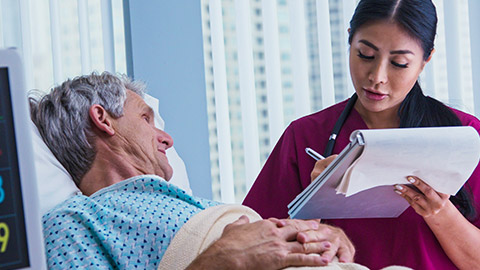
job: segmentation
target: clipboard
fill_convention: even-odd
[[[288,206],[289,210],[288,213],[291,218],[302,219],[312,219],[316,218],[329,219],[360,218],[396,217],[410,206],[402,197],[396,195],[392,186],[382,186],[363,191],[352,196],[346,197],[342,194],[337,194],[336,189],[345,172],[349,167],[361,154],[365,146],[365,142],[361,133],[356,133],[349,144],[329,166],[301,193]]]
[[[395,193],[393,184],[410,184],[406,180],[407,175],[416,175],[440,192],[453,195],[462,187],[478,164],[480,157],[480,138],[478,132],[471,126],[457,126],[455,127],[405,128],[395,129],[357,130],[351,134],[349,143],[332,163],[301,193],[288,205],[288,213],[291,218],[306,219],[320,218],[325,219],[372,218],[396,218],[410,206],[404,198]],[[348,180],[347,184],[339,188],[339,182]],[[338,189],[345,193],[337,192]]]

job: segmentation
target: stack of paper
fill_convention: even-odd
[[[419,177],[438,192],[455,195],[467,180],[479,162],[480,156],[480,136],[473,127],[436,127],[428,128],[376,129],[355,131],[351,136],[351,142],[327,168],[294,200],[288,205],[290,217],[306,219],[313,218],[351,218],[396,217],[402,213],[409,205],[404,199],[395,193],[393,185],[398,184],[409,184],[405,177],[412,175]]]

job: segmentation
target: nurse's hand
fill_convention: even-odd
[[[332,155],[322,160],[318,160],[315,164],[314,168],[311,173],[311,181],[315,180],[315,178],[323,172],[328,166],[338,155]]]
[[[436,191],[427,184],[417,177],[413,176],[408,176],[407,179],[414,186],[412,187],[405,185],[395,185],[395,192],[407,200],[407,201],[417,213],[425,218],[432,216],[438,213],[447,206],[450,201],[449,200],[450,195],[442,193]]]

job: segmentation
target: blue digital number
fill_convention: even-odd
[[[5,197],[5,193],[3,187],[2,188],[3,182],[3,180],[1,176],[0,177],[0,203],[2,203],[3,202]]]

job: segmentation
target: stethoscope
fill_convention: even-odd
[[[346,119],[349,115],[353,108],[358,97],[356,93],[354,93],[347,103],[346,106],[340,115],[334,126],[334,127],[331,133],[324,153],[324,157],[327,157],[331,155],[333,151],[335,144],[337,136],[339,133]]]

